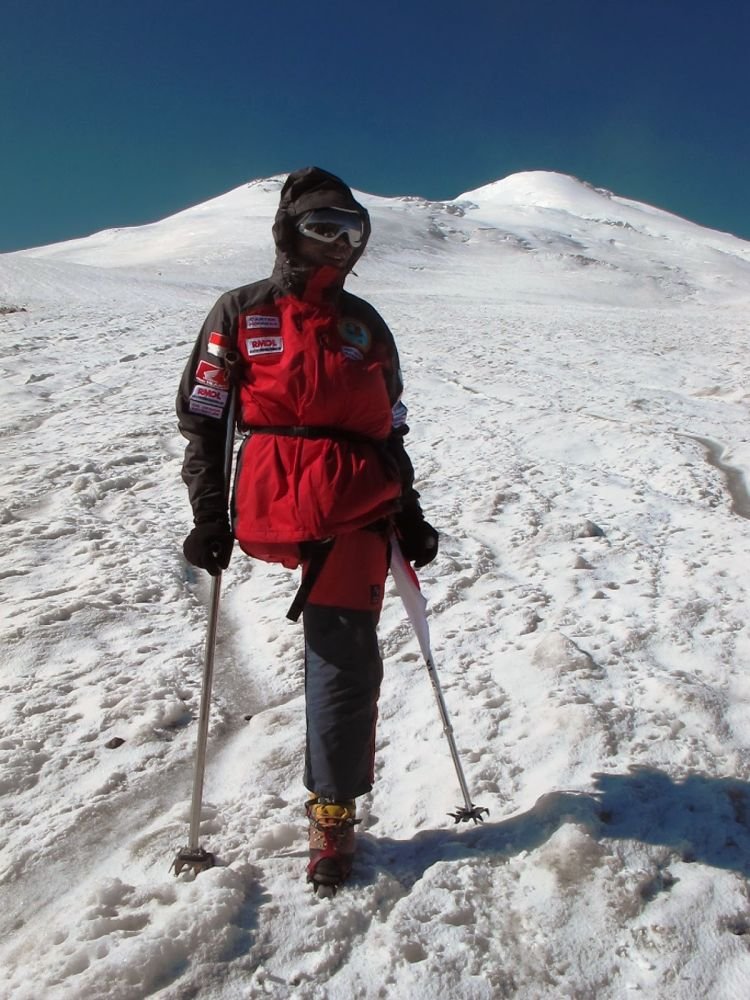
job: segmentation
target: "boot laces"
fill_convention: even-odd
[[[306,804],[306,811],[311,823],[325,834],[335,834],[337,830],[343,831],[359,822],[356,818],[356,809],[354,800],[339,802],[316,797],[310,799]]]

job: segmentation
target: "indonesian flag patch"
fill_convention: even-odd
[[[230,341],[228,337],[218,332],[214,331],[209,334],[207,352],[221,359],[225,358],[230,346]]]

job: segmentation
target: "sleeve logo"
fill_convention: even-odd
[[[189,411],[218,419],[221,418],[229,393],[225,390],[214,388],[204,385],[196,385],[192,390],[189,402]]]
[[[198,365],[195,374],[196,381],[204,385],[218,389],[227,389],[229,385],[229,381],[227,373],[223,366],[216,365],[209,362],[201,360]]]

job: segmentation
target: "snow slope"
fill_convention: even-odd
[[[333,902],[316,900],[306,886],[301,755],[304,726],[300,629],[283,618],[296,584],[292,574],[235,556],[224,581],[202,835],[221,863],[196,879],[167,870],[186,838],[209,581],[180,556],[190,516],[179,473],[183,445],[172,419],[175,387],[202,318],[220,291],[267,273],[272,259],[270,227],[282,178],[263,179],[156,224],[0,257],[0,326],[2,330],[2,666],[0,670],[0,996],[17,1000],[99,998],[467,998],[737,998],[750,993],[750,703],[747,564],[750,553],[747,320],[750,244],[561,176],[538,172],[514,176],[445,202],[363,196],[373,214],[373,241],[348,287],[373,301],[395,331],[402,356],[412,431],[409,443],[427,513],[442,533],[440,558],[420,574],[430,604],[433,647],[472,796],[491,813],[483,827],[457,829],[447,815],[462,801],[418,649],[391,590],[380,628],[386,665],[374,792],[361,801],[360,851],[353,881]]]

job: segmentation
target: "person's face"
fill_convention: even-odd
[[[341,234],[333,243],[324,243],[297,233],[295,249],[295,254],[301,261],[314,267],[330,266],[340,269],[346,269],[354,252],[345,234]]]
[[[350,266],[356,249],[362,246],[364,231],[364,221],[359,212],[333,207],[321,207],[302,214],[295,222],[296,235],[295,254],[302,262],[314,267],[329,266],[346,271]]]

